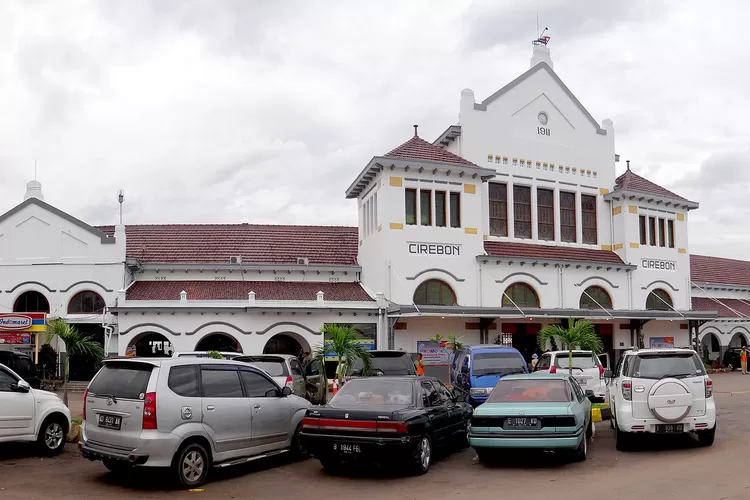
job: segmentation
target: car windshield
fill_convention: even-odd
[[[632,368],[632,377],[639,378],[653,379],[672,378],[682,378],[696,376],[703,376],[705,373],[704,368],[700,360],[696,354],[691,352],[683,353],[642,353],[637,356]]]
[[[593,357],[591,352],[582,352],[578,353],[574,352],[572,356],[572,367],[575,369],[585,369],[596,368],[598,365],[597,360]],[[570,368],[569,353],[567,352],[556,353],[555,363],[557,367],[566,369]]]
[[[386,375],[411,375],[415,374],[415,369],[414,364],[410,356],[406,353],[373,353],[371,360],[372,370],[377,374],[381,372]],[[361,359],[357,358],[352,365],[351,375],[362,375],[363,363]]]
[[[122,362],[106,363],[93,380],[89,387],[89,392],[94,395],[105,396],[114,396],[115,398],[132,399],[143,399],[146,391],[147,386],[153,367],[152,365],[144,363]]]
[[[373,405],[413,405],[413,383],[409,381],[395,380],[384,380],[377,378],[365,378],[363,379],[355,379],[346,383],[331,400],[330,404],[334,405],[343,403],[349,405],[353,404],[366,406]]]
[[[524,366],[523,360],[519,354],[511,352],[488,352],[484,353],[477,353],[473,356],[472,363],[472,375],[479,377],[489,375],[505,375],[519,373],[526,373]]]
[[[271,377],[280,377],[289,375],[286,364],[282,359],[275,360],[273,359],[267,359],[247,358],[241,357],[243,358],[235,358],[239,361],[247,362],[267,372]]]
[[[569,387],[565,380],[559,379],[553,380],[532,378],[534,379],[501,379],[496,386],[486,402],[491,403],[514,402],[522,403],[527,402],[569,402],[571,398]]]

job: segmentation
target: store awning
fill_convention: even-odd
[[[517,319],[529,321],[543,319],[576,318],[595,320],[628,320],[632,319],[682,321],[696,320],[701,321],[709,321],[717,317],[717,311],[634,310],[538,309],[521,309],[510,307],[431,306],[425,305],[421,306],[392,304],[388,310],[388,316],[394,318],[421,317],[456,317],[479,318]]]

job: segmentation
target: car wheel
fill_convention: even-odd
[[[614,423],[615,429],[615,433],[616,449],[620,451],[627,451],[631,449],[632,445],[632,437],[629,433],[621,431],[618,426],[617,422]]]
[[[698,437],[700,445],[705,447],[712,446],[714,442],[715,438],[716,428],[716,424],[713,429],[698,432]]]
[[[206,449],[201,445],[197,443],[192,443],[181,448],[175,458],[173,465],[173,473],[180,485],[184,488],[194,488],[204,484],[207,478],[210,466],[210,458]]]
[[[290,450],[290,454],[293,460],[300,460],[306,457],[307,452],[301,442],[299,434],[300,434],[301,424],[299,424],[295,432],[291,441]]]
[[[413,462],[413,469],[415,473],[419,475],[424,474],[429,470],[431,464],[432,454],[432,445],[430,437],[427,435],[423,435],[416,448],[412,458]]]
[[[584,462],[587,458],[587,447],[588,439],[584,436],[575,452],[574,460],[578,462]]]
[[[594,434],[594,426],[592,421],[590,421],[586,430],[585,438],[590,441],[593,438]]]
[[[733,364],[732,365],[731,363],[727,365],[727,367],[728,371],[733,372],[735,368]]]
[[[134,466],[131,463],[119,460],[103,459],[103,464],[108,470],[114,473],[122,472],[130,469]]]
[[[60,454],[63,450],[67,437],[67,424],[60,418],[51,417],[44,421],[40,429],[37,442],[41,452],[47,455],[52,456]]]

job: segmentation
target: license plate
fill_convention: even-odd
[[[682,433],[684,430],[684,424],[661,424],[656,426],[656,432],[661,433]]]
[[[334,451],[346,454],[357,454],[361,452],[361,449],[359,445],[355,444],[337,443],[333,443],[333,449]]]
[[[531,429],[539,427],[539,419],[535,417],[511,417],[506,419],[505,426],[506,429]]]
[[[121,430],[121,425],[122,417],[120,416],[109,415],[103,414],[98,414],[98,426],[104,428],[116,430]]]

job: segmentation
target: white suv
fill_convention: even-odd
[[[629,449],[634,433],[653,434],[696,433],[702,446],[710,446],[714,442],[716,427],[716,408],[713,396],[713,383],[706,373],[702,362],[694,350],[683,348],[666,349],[636,349],[625,351],[613,373],[607,370],[604,377],[609,380],[608,389],[612,414],[611,425],[615,428],[617,450]]]
[[[70,412],[57,395],[50,392],[34,389],[13,371],[4,365],[0,365],[0,443],[14,441],[37,442],[41,452],[48,455],[56,455],[63,451],[69,429],[71,425]]]
[[[594,398],[599,402],[604,402],[606,395],[606,385],[604,379],[605,370],[599,358],[590,351],[572,350],[572,375],[584,391],[590,390],[594,392]],[[535,373],[567,373],[570,369],[570,351],[553,351],[544,353],[539,359],[533,371]]]

